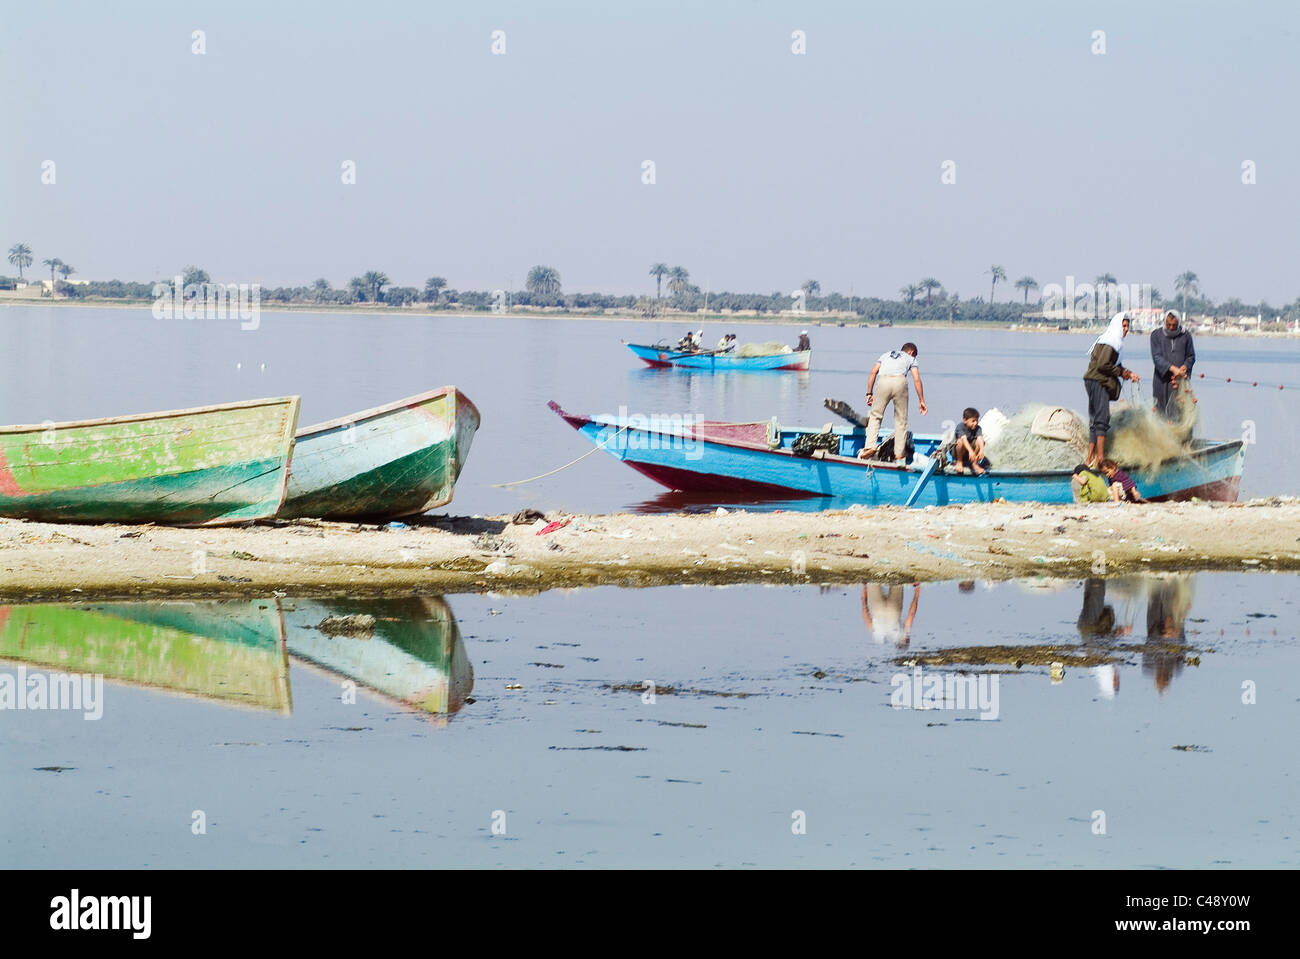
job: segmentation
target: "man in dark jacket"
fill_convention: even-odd
[[[1176,391],[1190,378],[1195,359],[1193,339],[1190,333],[1181,327],[1177,314],[1171,311],[1166,314],[1163,328],[1158,328],[1151,333],[1150,344],[1155,369],[1153,392],[1157,411],[1170,420],[1178,419],[1176,399]]]

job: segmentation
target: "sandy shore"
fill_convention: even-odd
[[[539,536],[545,521],[514,525],[509,517],[432,516],[404,529],[307,520],[218,529],[57,525],[0,519],[0,600],[263,595],[280,590],[294,595],[446,593],[604,585],[645,586],[672,584],[883,582],[1012,578],[1026,576],[1082,577],[1147,571],[1203,569],[1300,570],[1300,500],[1290,497],[1233,504],[1175,504],[1091,507],[1002,504],[910,510],[896,507],[812,513],[735,511],[698,515],[576,515],[561,529]]]

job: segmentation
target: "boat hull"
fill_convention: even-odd
[[[297,396],[116,418],[29,426],[0,427],[0,515],[49,522],[85,522],[152,523],[189,526],[220,525],[267,518],[277,513],[284,499],[300,402]]]
[[[657,347],[637,344],[626,344],[631,351],[650,366],[663,368],[673,367],[714,372],[737,371],[809,371],[811,362],[811,351],[806,351],[758,356],[739,356],[735,354],[697,353],[661,349]]]
[[[981,476],[934,474],[917,490],[923,469],[856,459],[865,438],[862,428],[836,428],[841,440],[841,454],[818,459],[793,455],[789,447],[797,435],[817,430],[781,430],[779,448],[769,448],[766,439],[767,423],[704,423],[681,429],[651,429],[646,420],[568,415],[553,402],[550,407],[594,444],[665,487],[686,493],[754,498],[792,499],[818,497],[873,506],[906,504],[915,491],[914,507],[998,501],[1057,503],[1073,503],[1069,471],[990,472]],[[1144,496],[1152,501],[1199,499],[1236,501],[1244,460],[1242,441],[1203,444],[1189,458],[1167,462],[1158,469],[1130,470]],[[940,442],[939,436],[913,436],[916,452],[923,460]]]
[[[354,518],[392,518],[418,514],[449,502],[480,421],[476,406],[451,386],[305,429],[298,434],[286,500],[280,512],[281,517]]]

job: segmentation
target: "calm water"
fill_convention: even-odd
[[[512,490],[492,486],[549,472],[592,448],[545,407],[552,398],[571,411],[594,413],[697,414],[709,419],[764,420],[776,414],[783,424],[815,427],[837,418],[822,407],[824,397],[842,398],[861,409],[867,371],[879,354],[909,338],[917,342],[930,414],[922,418],[912,409],[915,430],[936,432],[966,406],[1012,412],[1031,401],[1086,409],[1081,380],[1090,336],[1074,334],[811,327],[815,367],[809,374],[707,374],[646,369],[619,342],[677,339],[687,324],[475,317],[377,317],[265,313],[255,331],[241,331],[237,321],[155,320],[148,311],[11,307],[0,309],[0,350],[6,374],[0,380],[0,422],[21,423],[96,417],[300,393],[304,426],[447,384],[457,384],[477,405],[484,419],[450,509],[460,513],[510,513],[524,506],[592,512],[677,506],[660,487],[600,452],[554,476]],[[1243,496],[1300,494],[1300,456],[1295,441],[1300,389],[1300,341],[1200,337],[1197,372],[1270,384],[1270,389],[1198,380],[1204,436],[1240,437],[1244,421],[1253,421],[1258,442],[1249,448],[1242,485]],[[733,328],[743,342],[795,338],[800,327],[732,324],[705,327],[709,343]],[[1144,338],[1130,337],[1125,358],[1149,380],[1150,364]]]
[[[0,607],[0,681],[55,655],[72,672],[89,656],[106,676],[99,721],[73,711],[0,711],[0,866],[134,867],[407,866],[942,866],[1295,867],[1300,861],[1293,735],[1300,717],[1297,582],[1294,576],[1198,574],[1092,582],[1039,581],[835,589],[755,587],[556,591],[533,597],[470,595],[377,603],[282,601]],[[1046,665],[976,667],[991,696],[978,709],[892,708],[891,700],[916,674],[903,660],[958,646],[1059,644],[1074,649],[1086,640],[1095,651],[1129,644],[1116,668],[1067,667],[1057,683]],[[331,614],[375,615],[371,638],[326,637],[312,627]],[[958,676],[949,667],[923,667],[925,675]],[[152,670],[151,688],[124,681]]]

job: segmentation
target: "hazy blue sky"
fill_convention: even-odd
[[[529,266],[542,261],[560,270],[566,290],[651,291],[650,263],[683,264],[702,287],[773,292],[816,277],[824,289],[892,297],[901,285],[931,274],[962,296],[988,295],[988,265],[1003,264],[1010,277],[997,298],[1019,297],[1009,283],[1028,273],[1043,284],[1107,273],[1172,294],[1175,274],[1195,269],[1207,295],[1284,303],[1299,295],[1300,143],[1294,100],[1300,89],[1300,4],[1293,2],[1065,3],[597,2],[19,3],[7,0],[0,37],[0,87],[6,92],[0,167],[0,246],[27,241],[38,259],[60,256],[87,278],[154,279],[196,262],[217,280],[291,286],[379,269],[404,286],[441,274],[456,288],[520,287]],[[806,31],[806,55],[792,54],[792,30]],[[41,184],[42,161],[56,161],[56,184]],[[206,55],[191,53],[193,30],[206,31]],[[341,183],[342,161],[356,161],[356,184]],[[491,32],[505,31],[506,55],[493,55]],[[956,162],[956,184],[941,184],[943,161]],[[1242,185],[1242,162],[1256,163],[1256,185]],[[656,163],[656,184],[642,184],[642,161]],[[1093,55],[1093,30],[1105,30],[1106,54]]]

